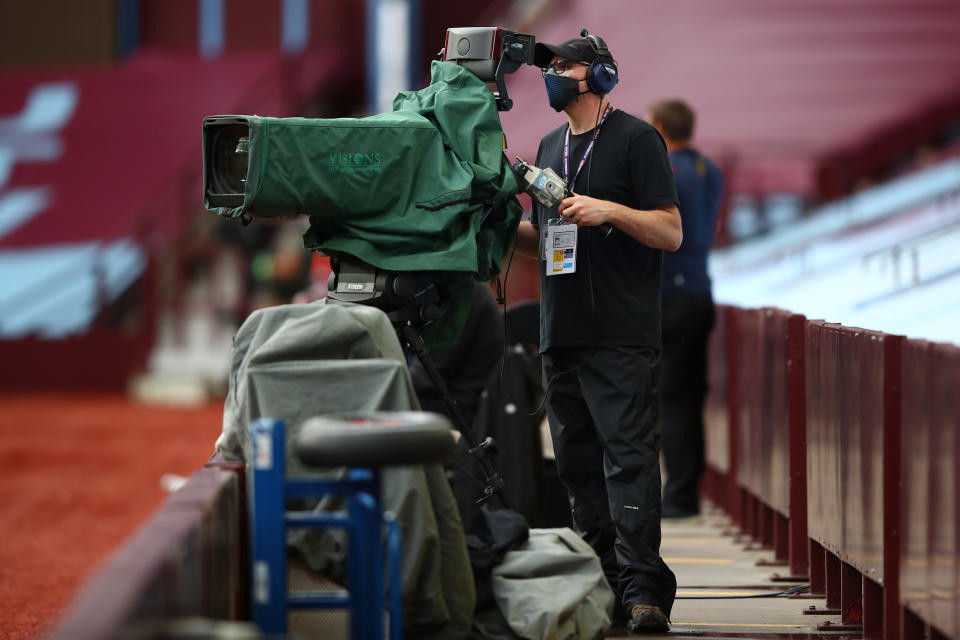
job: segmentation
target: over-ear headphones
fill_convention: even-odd
[[[604,40],[598,36],[590,34],[585,28],[580,31],[581,37],[588,41],[596,53],[596,59],[588,66],[586,77],[587,86],[590,91],[599,95],[604,95],[610,92],[618,82],[618,71],[616,63],[613,59]]]

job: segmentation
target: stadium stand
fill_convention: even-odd
[[[810,586],[795,606],[823,616],[803,625],[781,625],[779,637],[852,635],[887,640],[960,639],[960,329],[960,163],[956,141],[960,116],[960,4],[941,0],[776,3],[754,0],[637,3],[630,0],[545,2],[527,29],[549,43],[565,40],[584,27],[603,36],[621,64],[614,105],[642,116],[653,99],[682,95],[702,114],[696,140],[725,169],[732,194],[718,240],[731,246],[714,254],[711,266],[720,307],[711,347],[705,492],[738,540],[787,568],[769,578]],[[155,297],[165,252],[173,252],[198,204],[197,137],[199,116],[216,111],[289,113],[316,85],[347,75],[335,35],[350,31],[351,3],[315,2],[332,10],[331,25],[315,26],[336,42],[315,59],[243,51],[255,46],[277,47],[278,17],[259,9],[228,32],[225,58],[197,63],[197,1],[143,1],[143,50],[118,69],[0,70],[0,285],[0,360],[18,364],[0,369],[0,387],[121,387],[146,361],[159,332]],[[58,638],[122,636],[132,629],[152,631],[189,614],[219,621],[248,619],[243,469],[214,462],[198,471],[86,586],[52,635]],[[518,108],[502,116],[511,156],[534,157],[540,135],[563,120],[547,110],[540,80],[529,69],[509,81]],[[773,637],[753,603],[732,607],[721,601],[736,622],[694,625],[689,635]],[[534,272],[514,264],[511,290],[535,293]],[[211,587],[210,573],[230,576],[225,590]],[[698,534],[719,546],[716,528],[701,528]],[[109,133],[121,121],[133,132],[127,137]]]
[[[960,161],[953,159],[814,209],[805,220],[711,254],[711,271],[716,283],[715,295],[719,301],[742,306],[771,305],[831,321],[937,341],[960,342],[960,301],[953,293],[960,287],[960,259],[955,248],[960,245]]]
[[[806,203],[816,204],[847,195],[863,179],[889,170],[904,155],[912,155],[917,145],[932,141],[955,124],[960,95],[956,78],[960,49],[960,6],[947,2],[860,1],[838,5],[825,0],[790,4],[768,3],[758,0],[718,3],[703,0],[681,3],[645,3],[639,6],[629,0],[559,3],[537,26],[537,38],[557,43],[577,34],[581,26],[602,35],[619,61],[621,81],[611,96],[612,104],[642,117],[650,103],[664,96],[683,96],[699,113],[697,144],[727,172],[731,194],[752,204],[742,233],[757,233],[771,226],[766,216],[784,196],[801,210],[780,217],[792,219],[802,214]],[[545,116],[540,82],[516,82],[510,93],[522,107],[503,115],[510,153],[533,158],[542,132],[561,123],[561,116]]]
[[[0,98],[0,113],[11,114],[2,124],[5,169],[0,200],[0,268],[4,276],[0,291],[0,352],[5,360],[23,364],[16,372],[6,369],[0,382],[6,388],[124,388],[130,375],[144,368],[156,335],[157,297],[169,283],[158,274],[184,270],[176,258],[189,222],[201,211],[200,130],[201,117],[215,112],[259,112],[293,115],[319,80],[335,87],[349,63],[342,48],[321,48],[311,57],[290,60],[277,53],[237,54],[198,64],[194,56],[142,52],[120,67],[0,71],[5,90]],[[71,363],[95,362],[97,366],[80,377]]]

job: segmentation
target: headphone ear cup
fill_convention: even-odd
[[[618,72],[615,63],[608,61],[595,61],[589,66],[586,76],[587,87],[594,93],[600,95],[604,95],[610,92],[614,88],[618,81]]]

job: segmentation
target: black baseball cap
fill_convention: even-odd
[[[598,52],[590,41],[582,37],[568,40],[558,45],[553,45],[539,42],[535,44],[534,65],[545,69],[555,55],[571,61],[592,62],[599,58]]]

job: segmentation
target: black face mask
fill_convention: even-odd
[[[579,92],[579,80],[550,73],[544,75],[544,80],[550,106],[556,111],[560,112],[568,105],[589,91]]]

